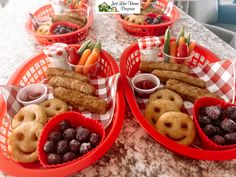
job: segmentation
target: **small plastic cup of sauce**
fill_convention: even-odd
[[[139,74],[132,78],[132,85],[134,89],[136,96],[143,98],[148,98],[150,95],[151,94],[157,90],[160,85],[160,81],[159,78],[154,75],[150,74]]]
[[[47,87],[43,84],[32,84],[24,87],[18,92],[16,97],[17,101],[21,103],[25,106],[32,104],[38,104],[46,100],[47,98]]]

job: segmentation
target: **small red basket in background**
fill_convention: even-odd
[[[198,147],[181,145],[160,134],[153,128],[151,124],[147,122],[141,111],[135,98],[131,87],[130,86],[128,78],[132,78],[139,70],[139,66],[141,61],[140,57],[140,53],[138,43],[135,43],[124,50],[120,60],[120,70],[122,77],[122,84],[124,88],[125,92],[126,99],[129,105],[134,116],[139,123],[150,136],[151,136],[158,142],[164,146],[171,151],[184,156],[195,159],[202,160],[227,160],[236,158],[236,148],[219,150],[212,150],[202,149]],[[196,45],[194,49],[195,54],[192,59],[189,65],[195,66],[199,66],[203,65],[208,62],[216,62],[220,60],[216,55],[211,52],[200,45]],[[164,40],[162,40],[163,45]]]
[[[166,17],[164,17],[166,21],[167,19],[170,20],[159,24],[147,25],[139,25],[127,22],[127,21],[122,18],[120,14],[117,14],[116,17],[126,31],[132,35],[137,36],[161,36],[165,34],[166,29],[170,26],[178,19],[180,14],[179,13],[178,9],[174,6],[173,7],[170,19],[169,19]],[[162,8],[160,9],[165,9],[168,3],[168,1],[166,0],[160,0],[158,1],[157,2],[157,7]]]
[[[50,34],[47,35],[37,34],[33,26],[32,20],[33,19],[29,18],[26,24],[26,28],[28,32],[34,36],[38,42],[44,45],[47,45],[53,43],[58,43],[56,42],[63,43],[72,44],[77,43],[85,39],[86,39],[87,36],[90,28],[92,24],[93,18],[92,10],[89,8],[91,7],[86,4],[83,4],[83,11],[81,11],[81,15],[87,16],[87,24],[82,28],[80,28],[80,29],[70,33],[58,35]],[[50,17],[48,16],[55,14],[51,5],[46,5],[38,9],[34,14],[33,12],[34,17],[39,19],[45,17]]]
[[[75,173],[85,168],[93,163],[103,156],[113,144],[118,136],[122,127],[125,111],[125,104],[122,87],[119,83],[116,95],[116,105],[112,121],[106,129],[105,137],[96,151],[96,153],[92,153],[88,154],[78,162],[74,162],[65,166],[54,168],[48,168],[42,167],[39,162],[32,163],[28,164],[21,164],[14,161],[9,151],[8,140],[9,137],[12,132],[11,124],[11,120],[6,116],[7,106],[4,100],[2,95],[0,93],[0,108],[1,106],[0,116],[0,170],[4,172],[9,175],[14,176],[22,177],[29,176],[46,177],[51,176],[67,176],[71,174]],[[25,86],[33,83],[37,83],[46,78],[46,74],[45,73],[48,67],[49,63],[46,54],[42,53],[35,56],[28,60],[17,69],[11,77],[7,84],[15,86]],[[97,75],[101,77],[108,77],[113,75],[119,72],[117,64],[113,57],[106,51],[102,50],[100,54],[100,59],[98,65],[98,70]],[[74,47],[79,48],[79,45],[69,45]]]

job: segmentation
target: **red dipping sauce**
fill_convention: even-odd
[[[135,84],[136,87],[143,90],[149,90],[155,88],[157,86],[154,82],[147,80],[143,80],[141,81],[140,81],[136,83]],[[150,94],[145,93],[141,93],[135,92],[136,94],[136,96],[143,98],[149,98]]]
[[[140,89],[147,90],[152,89],[157,86],[156,85],[156,84],[151,81],[147,80],[143,80],[138,82],[134,85]]]
[[[35,100],[42,96],[43,93],[39,92],[35,93],[29,93],[27,97],[21,101],[25,101],[26,102]]]

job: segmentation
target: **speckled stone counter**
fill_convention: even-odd
[[[183,156],[178,156],[167,150],[151,138],[139,125],[132,116],[126,115],[121,133],[112,148],[97,162],[74,176],[88,177],[92,176],[97,177],[110,177],[114,176],[129,177],[153,177],[160,176],[164,177],[173,176],[197,176],[218,177],[227,176],[232,177],[236,175],[236,160],[222,162],[198,161],[184,158]],[[5,84],[15,69],[27,59],[40,51],[42,47],[36,44],[33,38],[26,33],[25,24],[29,12],[33,12],[42,5],[48,2],[45,0],[10,0],[10,3],[4,9],[0,9],[0,84]],[[131,36],[124,31],[113,15],[95,15],[94,22],[89,34],[89,38],[96,39],[101,39],[104,49],[111,53],[118,62],[124,49],[137,40],[137,38]],[[172,28],[173,35],[177,35],[178,30],[182,25],[186,25],[189,32],[191,32],[193,39],[216,54],[222,59],[231,58],[236,59],[236,51],[200,24],[185,14],[182,13],[180,18]]]

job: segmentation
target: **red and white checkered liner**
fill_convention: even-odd
[[[138,39],[138,44],[140,49],[151,49],[155,48],[160,47],[161,43],[160,39],[159,37],[151,36],[148,36]]]
[[[206,87],[210,92],[214,92],[227,102],[235,103],[236,89],[235,90],[236,84],[236,61],[232,60],[225,60],[213,63],[209,63],[204,66],[200,66],[192,68],[192,71],[194,75],[203,80],[206,82]],[[142,99],[136,96],[136,100],[138,104],[141,111],[143,111],[148,103],[148,99]],[[184,101],[184,107],[192,117],[192,113],[193,103],[192,103],[188,101]],[[132,87],[132,84],[129,85]],[[131,80],[130,77],[129,80]]]
[[[118,84],[120,74],[119,73],[112,76],[105,78],[94,76],[90,78],[91,83],[96,89],[96,95],[102,99],[106,100],[108,105],[108,111],[104,114],[103,115],[99,114],[94,114],[87,112],[82,112],[83,115],[97,120],[103,124],[104,128],[107,128],[111,121],[115,110],[115,108],[116,92]],[[12,119],[17,112],[23,107],[23,105],[19,103],[16,99],[17,92],[20,90],[20,87],[6,85],[2,85],[4,86],[1,86],[1,91],[5,101],[6,101],[7,105],[7,113],[6,113],[8,118]],[[49,89],[48,98],[52,98],[52,89]]]
[[[164,5],[167,3],[162,2],[165,0],[157,0],[151,3],[153,7],[157,8],[161,8],[164,12],[163,11],[164,15],[165,15],[169,17],[172,17],[172,12],[174,4],[174,0],[168,0],[170,1],[166,4],[168,5]]]

